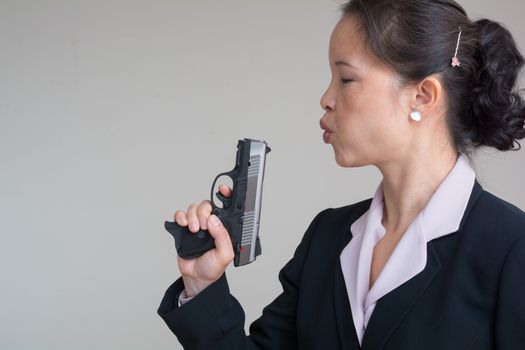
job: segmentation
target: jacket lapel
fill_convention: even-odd
[[[349,350],[360,349],[358,338],[352,318],[352,314],[343,274],[339,257],[343,248],[348,244],[352,237],[349,226],[347,226],[343,236],[342,242],[337,254],[336,265],[334,280],[334,307],[340,345],[341,349]]]
[[[379,299],[377,303],[363,335],[362,350],[382,349],[386,341],[396,328],[413,304],[419,299],[441,268],[441,263],[431,241],[428,244],[427,265],[423,271],[386,295]]]
[[[352,237],[349,226],[368,209],[370,202],[366,202],[365,211],[357,210],[361,214],[352,218],[345,227],[341,239],[337,257],[336,269],[334,279],[334,301],[335,313],[341,349],[381,350],[390,336],[396,329],[410,309],[417,301],[421,297],[441,268],[441,262],[432,241],[427,242],[427,263],[424,270],[400,286],[378,300],[363,336],[362,346],[360,348],[352,316],[351,308],[340,263],[339,256],[343,249],[350,241]],[[457,232],[461,231],[469,213],[482,191],[482,187],[476,179],[475,180],[472,192]]]
[[[340,256],[342,251],[353,237],[350,228],[351,224],[367,211],[370,206],[372,199],[369,199],[363,203],[362,207],[356,209],[352,216],[342,227],[341,237],[336,254],[336,265],[334,273],[334,305],[337,328],[339,336],[339,341],[341,349],[349,350],[360,349],[359,342],[352,317],[352,313],[345,282],[341,266]]]

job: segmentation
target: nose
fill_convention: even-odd
[[[335,98],[331,97],[329,93],[329,89],[327,89],[321,98],[320,103],[322,109],[327,112],[333,110],[335,107]]]

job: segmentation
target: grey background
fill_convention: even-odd
[[[339,15],[337,11],[340,0],[248,1],[42,1],[1,0],[0,5],[0,321],[0,349],[181,349],[180,344],[155,312],[166,289],[179,275],[173,241],[163,227],[164,220],[172,219],[174,211],[208,198],[215,175],[233,168],[237,140],[246,137],[265,139],[273,149],[267,159],[260,233],[263,253],[255,263],[243,268],[227,267],[231,290],[246,311],[246,328],[281,291],[276,274],[291,256],[310,221],[321,209],[349,204],[372,196],[381,176],[375,167],[341,168],[335,163],[332,147],[322,142],[319,120],[323,113],[318,102],[330,79],[327,41]],[[474,166],[483,188],[524,209],[525,203],[523,182],[525,152],[484,151],[477,156]],[[462,1],[471,18],[486,17],[505,23],[521,47],[525,48],[524,5],[522,0]]]

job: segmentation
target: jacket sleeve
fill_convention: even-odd
[[[525,280],[524,276],[525,266],[525,237],[521,237],[512,247],[505,260],[500,277],[499,294],[498,292],[495,321],[495,335],[496,349],[500,350],[525,349]]]
[[[211,350],[283,349],[290,350],[297,349],[297,341],[295,317],[302,267],[309,248],[310,238],[323,214],[330,209],[325,209],[316,215],[303,236],[292,257],[279,272],[278,277],[283,290],[271,303],[263,308],[262,315],[249,326],[250,335],[246,335],[244,330],[245,318],[244,310],[238,301],[230,292],[225,271],[220,278],[184,304],[179,307],[178,300],[179,295],[184,289],[182,277],[178,278],[166,291],[157,312],[177,338],[186,350],[202,349]]]

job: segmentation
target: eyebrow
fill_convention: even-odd
[[[337,66],[342,65],[347,66],[349,67],[357,70],[357,68],[351,64],[347,62],[342,60],[339,60],[335,62],[336,67]]]

